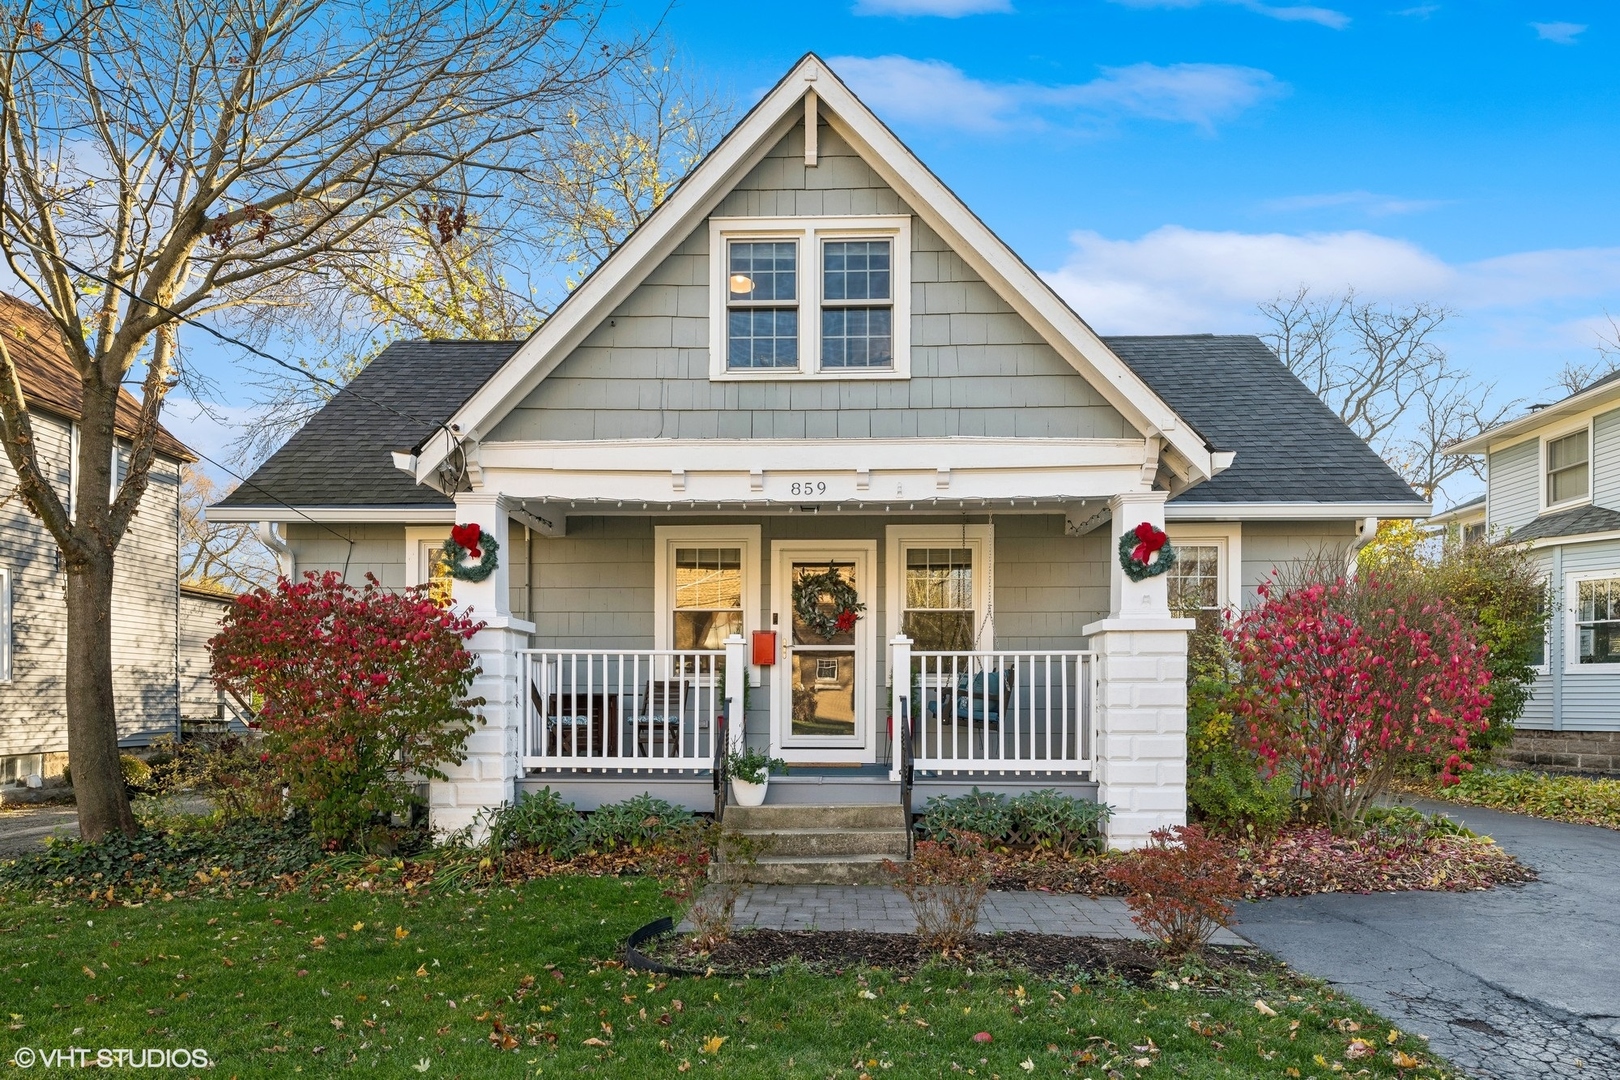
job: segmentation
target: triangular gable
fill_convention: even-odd
[[[950,190],[814,55],[808,53],[722,141],[651,217],[627,239],[451,418],[450,429],[476,443],[565,359],[719,204],[730,191],[804,115],[806,92],[816,92],[820,114],[954,250],[1140,433],[1162,438],[1164,460],[1191,482],[1214,475],[1221,465],[1211,447],[1096,336],[1092,330]],[[446,434],[435,434],[416,456],[416,476],[426,482],[452,449]]]

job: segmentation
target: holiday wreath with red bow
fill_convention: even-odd
[[[1176,551],[1169,541],[1166,533],[1148,522],[1142,522],[1132,530],[1125,532],[1121,539],[1118,550],[1120,563],[1128,577],[1138,582],[1167,572],[1176,562]]]
[[[819,573],[803,571],[796,577],[792,592],[792,601],[798,619],[808,629],[828,640],[839,634],[852,631],[865,608],[853,585],[834,567],[829,566],[826,571]]]
[[[449,574],[456,579],[471,582],[485,581],[497,567],[498,542],[477,523],[453,525],[450,537],[442,547]]]

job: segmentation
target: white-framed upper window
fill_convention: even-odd
[[[1591,421],[1584,421],[1578,428],[1555,435],[1544,437],[1542,441],[1542,505],[1544,510],[1581,504],[1591,499]]]
[[[993,565],[993,525],[894,525],[886,529],[886,636],[903,633],[912,640],[914,651],[973,651],[994,649],[991,569]]]
[[[0,683],[12,682],[13,674],[13,619],[11,571],[5,567],[0,567]]]
[[[1573,573],[1566,576],[1566,597],[1567,629],[1565,641],[1565,671],[1575,672],[1620,668],[1620,569],[1607,571]]]
[[[655,648],[662,650],[721,650],[731,634],[745,635],[759,626],[761,528],[757,526],[720,525],[712,526],[655,526]]]
[[[1235,612],[1241,608],[1241,524],[1169,525],[1166,531],[1177,554],[1177,561],[1165,575],[1169,608],[1173,615],[1198,620],[1200,630],[1219,629],[1223,612]]]
[[[909,377],[910,271],[910,217],[901,215],[855,217],[715,218],[710,220],[711,308],[711,377],[715,379],[880,379]]]

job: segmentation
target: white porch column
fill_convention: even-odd
[[[901,632],[890,639],[889,673],[892,693],[890,710],[893,726],[890,749],[891,763],[890,781],[899,782],[902,777],[901,755],[899,750],[903,723],[911,724],[911,712],[916,703],[909,700],[911,693],[911,656],[913,640]]]
[[[746,678],[749,659],[749,644],[741,634],[731,634],[723,643],[725,654],[725,685],[723,690],[727,708],[727,751],[739,753],[746,749]]]
[[[533,624],[511,617],[509,583],[509,519],[503,496],[481,492],[456,495],[457,523],[478,523],[500,546],[495,572],[482,582],[453,581],[454,604],[487,625],[467,643],[481,665],[470,692],[486,699],[479,711],[484,722],[467,738],[465,762],[445,769],[450,780],[430,782],[430,824],[436,833],[449,833],[473,823],[482,810],[513,802],[519,761],[519,725],[523,714],[519,650],[527,647]]]
[[[1105,831],[1111,848],[1124,851],[1144,845],[1153,829],[1186,823],[1187,733],[1186,706],[1186,671],[1188,632],[1195,626],[1194,620],[1172,618],[1168,608],[1166,579],[1164,574],[1133,583],[1125,574],[1116,555],[1121,537],[1144,521],[1163,529],[1166,492],[1135,492],[1117,495],[1111,500],[1112,536],[1109,555],[1111,609],[1108,617],[1083,628],[1098,658],[1100,681],[1093,760],[1099,800],[1114,809]]]

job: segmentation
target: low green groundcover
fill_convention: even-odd
[[[1572,823],[1596,825],[1620,830],[1620,780],[1544,774],[1532,771],[1494,768],[1480,768],[1462,774],[1459,783],[1442,789],[1436,784],[1421,789],[1424,794],[1462,804],[1475,805]]]
[[[671,978],[626,971],[615,960],[629,931],[673,909],[652,879],[550,878],[512,889],[416,894],[336,889],[321,895],[158,900],[135,906],[0,900],[0,967],[12,1060],[21,1048],[192,1048],[206,1051],[215,1076],[259,1077],[377,1072],[385,1076],[666,1076],[717,1073],[741,1077],[1022,1076],[1153,1077],[1312,1076],[1437,1077],[1454,1074],[1415,1040],[1320,986],[1261,975],[1213,985],[1209,973],[1170,973],[1146,988],[1104,978],[1071,979],[935,964],[909,975],[866,968],[822,975],[791,964],[764,978]]]

